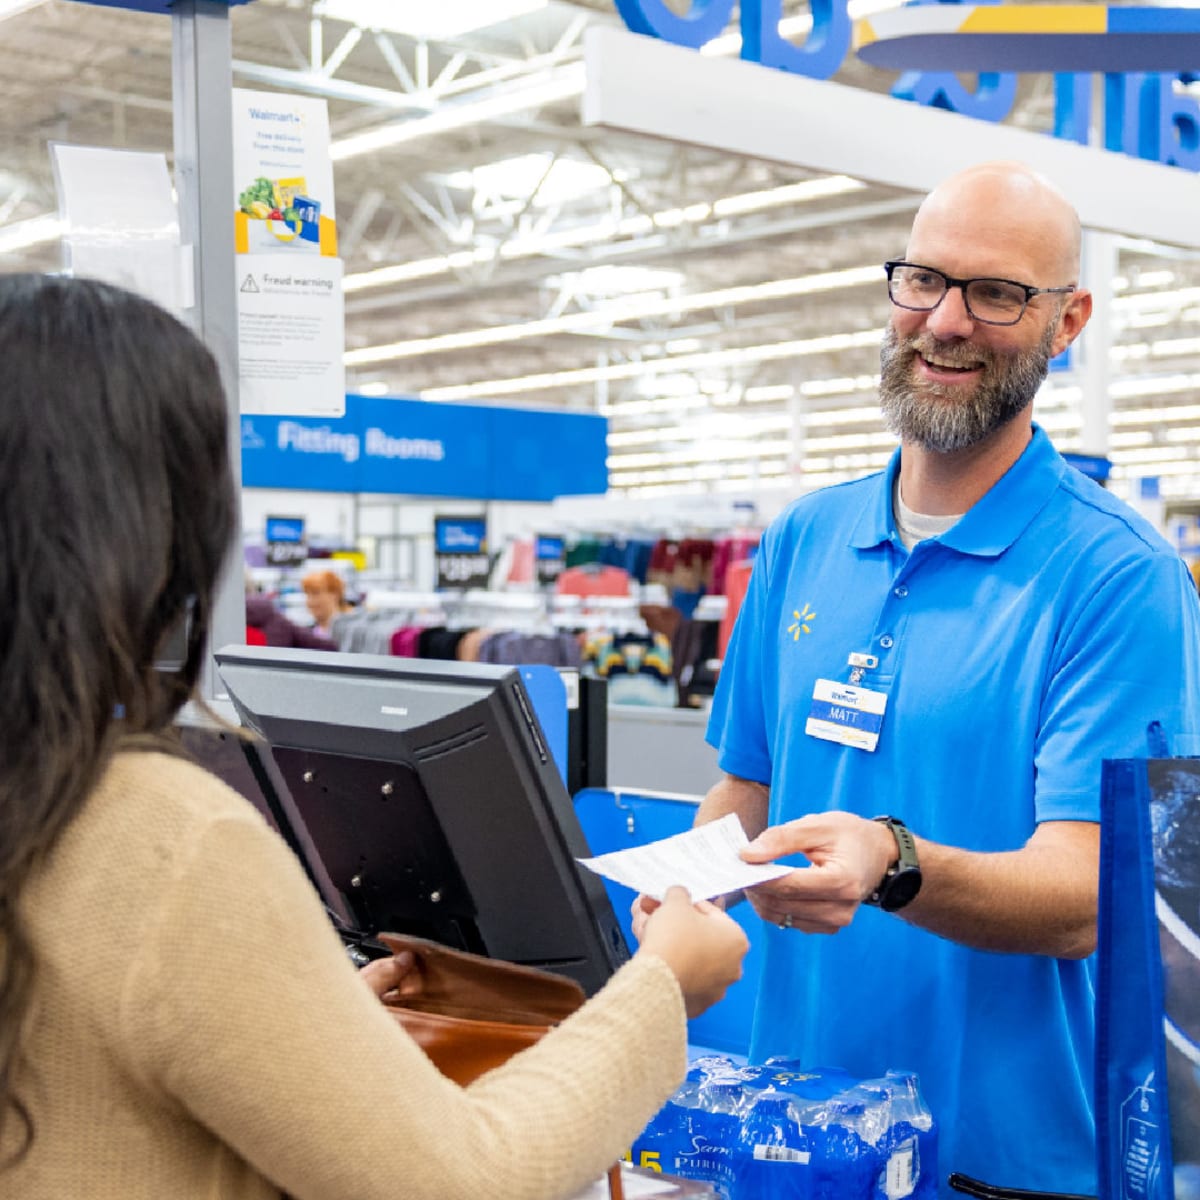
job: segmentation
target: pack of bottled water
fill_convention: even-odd
[[[696,1059],[683,1084],[635,1141],[630,1158],[637,1165],[704,1182],[728,1200],[937,1200],[937,1131],[914,1074],[890,1071],[881,1078],[862,1080],[837,1069],[804,1069],[796,1061],[774,1058],[761,1065],[742,1066],[723,1056]]]

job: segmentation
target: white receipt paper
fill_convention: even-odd
[[[687,889],[693,901],[708,899],[788,875],[794,868],[777,864],[749,864],[739,858],[739,850],[749,843],[737,815],[730,813],[720,819],[655,842],[578,861],[596,873],[651,897],[661,899],[669,887],[678,885]]]

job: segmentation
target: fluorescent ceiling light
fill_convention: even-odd
[[[1189,442],[1200,441],[1200,426],[1189,426],[1180,428],[1165,430],[1164,435],[1166,440],[1174,442]],[[1113,435],[1115,440],[1118,435]]]
[[[1110,432],[1109,441],[1110,446],[1124,448],[1153,444],[1153,435],[1148,431],[1128,431],[1124,432]],[[1171,437],[1175,433],[1186,433],[1192,431],[1185,430],[1169,430],[1166,434],[1168,440],[1178,440]]]
[[[608,170],[598,164],[562,157],[555,158],[549,153],[531,153],[508,158],[451,174],[446,181],[449,186],[461,190],[470,190],[481,196],[525,200],[537,190],[533,205],[543,207],[559,204],[604,188],[613,182]]]
[[[682,427],[656,427],[648,429],[612,432],[608,434],[607,443],[610,448],[653,443],[665,440],[667,434],[680,431]]]
[[[710,405],[710,398],[694,393],[687,396],[666,396],[657,398],[610,403],[602,407],[601,414],[607,416],[625,417],[654,415],[665,412],[687,411],[693,409],[704,410]]]
[[[1082,395],[1082,389],[1076,385],[1051,385],[1048,381],[1043,383],[1035,397],[1035,414],[1039,414],[1050,408],[1063,408],[1069,405],[1077,405]],[[1041,419],[1040,415],[1036,418]]]
[[[801,394],[806,397],[853,394],[864,391],[874,391],[880,383],[880,375],[864,375],[855,377],[841,377],[822,380],[813,380],[802,383],[799,389]]]
[[[845,175],[832,175],[810,180],[742,194],[717,200],[712,206],[712,212],[719,217],[748,213],[784,204],[805,202],[863,189],[866,185]]]
[[[444,105],[430,115],[391,122],[381,127],[335,141],[330,148],[331,159],[338,161],[402,144],[419,138],[447,132],[515,114],[580,95],[583,84],[583,63],[575,63],[543,76],[535,82],[516,88],[500,88],[479,99]]]
[[[11,253],[60,238],[66,230],[66,223],[55,214],[45,214],[40,216],[24,220],[0,227],[0,254]]]
[[[686,223],[698,223],[705,220],[711,215],[713,210],[711,204],[704,201],[681,208],[674,208],[661,211],[654,214],[652,220],[653,225],[659,228],[673,228]]]
[[[549,0],[439,0],[435,4],[425,0],[322,0],[314,8],[314,14],[329,19],[339,20],[361,27],[398,33],[420,38],[450,38],[545,8]]]
[[[1081,423],[1079,414],[1075,412],[1057,412],[1045,414],[1038,414],[1036,418],[1038,424],[1048,433],[1052,434],[1078,431]]]
[[[875,329],[851,333],[714,351],[663,359],[616,364],[604,367],[572,369],[430,389],[421,393],[422,398],[432,400],[455,400],[479,397],[496,397],[596,382],[638,378],[663,371],[693,369],[781,360],[814,354],[878,346],[882,339],[883,329]]]
[[[813,412],[807,413],[805,418],[807,426],[855,424],[881,420],[880,408],[876,405]]]
[[[374,397],[387,396],[390,390],[389,385],[384,381],[374,381],[356,385],[355,389],[357,393],[365,396]]]
[[[1165,339],[1151,343],[1150,352],[1152,357],[1164,357],[1188,355],[1200,353],[1200,338],[1195,337],[1175,339]]]
[[[712,461],[722,462],[769,456],[789,455],[792,447],[790,438],[765,438],[752,441],[710,440],[697,442],[692,447],[671,451],[610,455],[606,461],[611,470]]]
[[[346,292],[410,281],[434,276],[453,270],[460,270],[489,261],[496,255],[490,247],[477,247],[432,258],[412,261],[345,277],[343,285]]]
[[[1109,456],[1112,461],[1126,466],[1137,464],[1176,461],[1188,458],[1193,452],[1185,446],[1173,446],[1171,447],[1153,447],[1110,451]]]
[[[831,176],[722,198],[712,203],[629,217],[619,221],[611,218],[556,232],[509,238],[499,246],[499,257],[507,261],[573,249],[626,237],[644,236],[677,220],[675,215],[692,213],[698,223],[712,215],[723,216],[797,203],[849,189],[837,183],[844,176]],[[478,248],[347,275],[343,282],[344,291],[348,293],[437,275],[469,266],[474,255],[476,261],[489,261],[498,254],[493,248]]]
[[[357,366],[456,350],[503,344],[561,333],[586,333],[606,330],[616,324],[713,308],[727,308],[749,303],[782,299],[868,283],[878,285],[881,278],[880,267],[870,266],[727,288],[705,293],[665,297],[631,297],[603,308],[505,326],[493,326],[359,349],[345,353],[346,366]]]
[[[743,401],[750,403],[780,401],[790,399],[795,393],[795,387],[790,384],[780,384],[778,385],[759,385],[747,387],[743,394]]]
[[[888,432],[835,435],[815,438],[805,436],[801,444],[802,450],[815,452],[826,451],[860,451],[875,450],[881,447],[894,448],[898,443],[896,436]]]
[[[1193,461],[1156,462],[1150,470],[1138,469],[1139,464],[1123,463],[1114,463],[1113,475],[1118,477],[1133,477],[1150,474],[1155,476],[1176,475],[1185,475],[1200,479],[1197,473],[1197,463]],[[1179,495],[1195,491],[1195,484],[1191,483],[1185,488],[1179,489]]]
[[[1181,405],[1160,408],[1126,409],[1111,413],[1110,423],[1114,425],[1136,425],[1146,423],[1152,425],[1179,422],[1194,422],[1200,420],[1200,405]],[[1152,390],[1148,389],[1143,394],[1154,394]]]
[[[657,399],[667,397],[696,397],[700,392],[693,375],[681,372],[662,373],[641,381],[638,390],[644,395]]]
[[[1113,304],[1114,312],[1141,312],[1163,310],[1182,307],[1186,304],[1200,300],[1200,288],[1192,287],[1164,291],[1139,293],[1114,299]]]
[[[890,450],[882,453],[850,453],[825,457],[814,457],[801,460],[801,469],[805,471],[850,470],[864,471],[880,469],[888,464],[894,451]]]
[[[653,292],[665,292],[679,287],[684,281],[685,275],[678,271],[627,264],[610,263],[590,267],[585,270],[554,278],[559,286],[568,285],[577,293],[595,297],[629,296]]]
[[[1141,329],[1168,325],[1172,319],[1171,314],[1150,312],[1142,314],[1136,313],[1131,313],[1125,322],[1128,328]]]
[[[1160,270],[1145,271],[1138,275],[1135,282],[1138,287],[1146,289],[1162,288],[1174,282],[1176,277],[1174,271],[1164,269]]]
[[[1109,386],[1110,395],[1114,398],[1125,398],[1190,391],[1200,388],[1200,374],[1178,374],[1169,376],[1151,376],[1116,381]],[[1140,410],[1152,412],[1155,410]]]

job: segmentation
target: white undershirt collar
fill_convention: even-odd
[[[920,541],[939,536],[947,531],[960,520],[963,514],[936,516],[918,513],[906,506],[901,495],[899,472],[896,473],[893,488],[893,511],[900,540],[906,549],[911,550]]]

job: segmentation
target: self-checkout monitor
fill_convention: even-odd
[[[549,969],[576,979],[591,995],[629,954],[602,883],[575,861],[590,852],[518,671],[512,667],[230,645],[216,654],[217,666],[242,723],[262,739],[256,752],[269,759],[270,771],[256,771],[261,784],[287,789],[273,817],[303,822],[292,848],[310,846],[320,865],[309,863],[310,875],[336,891],[326,900],[367,936],[384,930],[412,934],[505,960]]]

